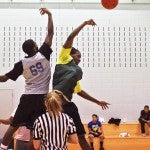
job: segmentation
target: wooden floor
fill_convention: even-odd
[[[104,134],[105,132],[105,137],[104,144],[105,150],[150,150],[150,137],[148,134],[146,137],[142,137],[140,134],[140,126],[141,125],[132,123],[130,124],[121,124],[118,126],[111,124],[103,124]],[[72,144],[68,144],[68,149],[71,150],[81,150],[80,146],[78,144],[76,145]],[[99,150],[99,140],[100,139],[96,138],[94,140],[94,150]],[[126,132],[130,134],[130,136],[128,137],[119,137],[119,134],[123,132]],[[150,128],[146,127],[146,132],[147,134],[150,133]],[[86,132],[87,130],[87,125],[84,125]],[[87,140],[88,142],[88,138],[86,138]]]

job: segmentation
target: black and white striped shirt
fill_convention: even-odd
[[[58,117],[54,115],[50,117],[48,113],[48,112],[37,118],[34,124],[34,127],[33,138],[39,140],[40,138],[41,142],[41,150],[67,150],[66,142],[67,138],[67,135],[76,133],[76,128],[72,119],[68,115],[63,113],[59,113],[59,117]]]

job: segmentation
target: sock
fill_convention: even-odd
[[[90,145],[92,149],[93,147],[93,142],[90,142]]]
[[[102,149],[103,145],[103,141],[100,142],[100,146]]]
[[[2,144],[1,144],[0,148],[3,150],[7,150],[7,147],[9,146],[6,146]]]

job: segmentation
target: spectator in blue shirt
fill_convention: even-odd
[[[89,133],[88,137],[90,142],[91,149],[94,150],[93,143],[93,138],[95,137],[99,137],[100,139],[100,150],[104,150],[103,144],[104,138],[104,134],[101,122],[98,120],[98,116],[95,114],[93,114],[92,117],[92,122],[91,120],[88,124]]]

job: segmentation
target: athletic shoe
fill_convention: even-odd
[[[4,149],[0,147],[0,150],[7,150],[5,149]]]
[[[144,133],[142,133],[142,136],[145,137],[147,135]]]

